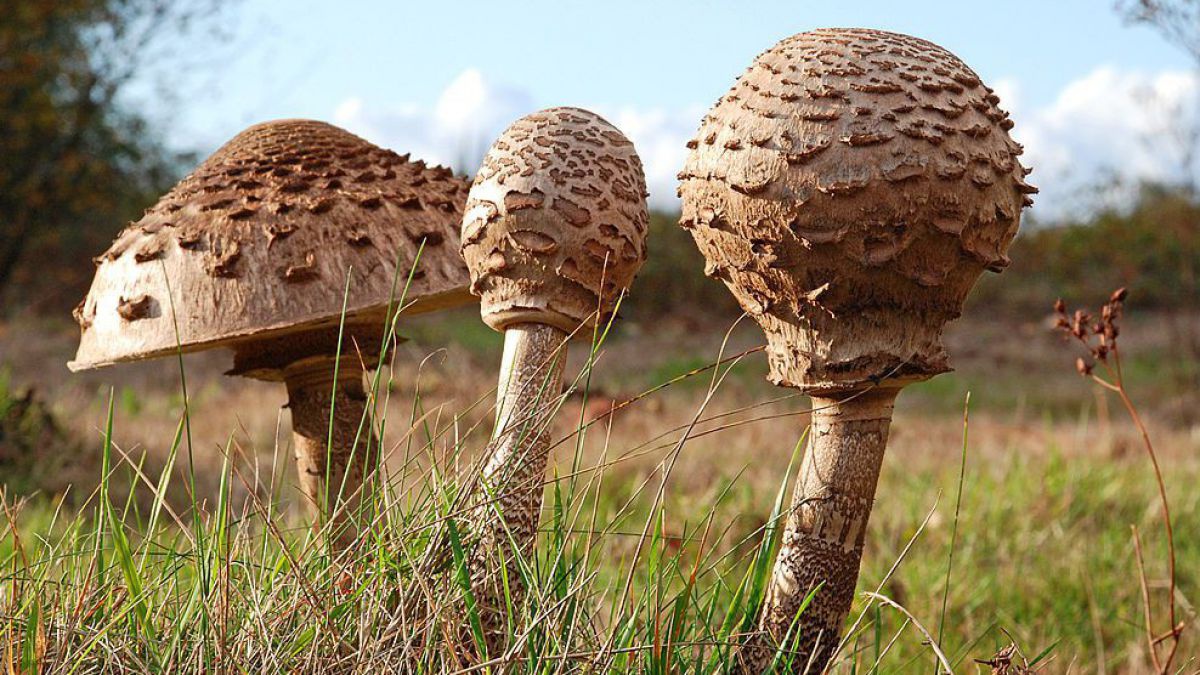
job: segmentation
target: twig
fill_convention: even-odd
[[[1077,359],[1076,369],[1101,387],[1117,394],[1140,435],[1153,469],[1160,502],[1168,554],[1169,597],[1167,606],[1170,630],[1157,637],[1153,627],[1153,615],[1139,533],[1136,526],[1132,527],[1138,566],[1146,628],[1146,638],[1151,660],[1156,671],[1161,675],[1169,673],[1179,647],[1180,636],[1187,622],[1178,621],[1176,592],[1177,584],[1176,559],[1173,527],[1168,498],[1160,464],[1148,431],[1141,416],[1129,395],[1123,375],[1121,356],[1117,340],[1120,331],[1119,326],[1127,293],[1126,289],[1120,288],[1113,292],[1101,308],[1100,317],[1094,324],[1088,312],[1079,309],[1069,316],[1062,300],[1056,302],[1054,308],[1058,318],[1056,326],[1069,338],[1073,338],[1084,346],[1093,360]],[[1170,639],[1171,645],[1164,659],[1160,661],[1158,646]],[[1098,375],[1094,370],[1097,363],[1103,366],[1105,376]]]
[[[943,653],[932,635],[906,608],[887,597],[881,594],[873,592],[865,592],[864,595],[889,606],[900,612],[910,620],[917,629],[926,639],[931,649],[937,657],[941,665],[947,675],[953,675],[953,671],[947,659]]]

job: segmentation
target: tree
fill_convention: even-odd
[[[89,266],[80,262],[95,254],[125,221],[175,177],[182,159],[165,148],[147,117],[134,110],[122,97],[136,77],[171,54],[181,35],[202,27],[216,14],[220,0],[175,3],[170,0],[8,0],[0,22],[0,294],[17,295],[13,282],[23,282],[22,304],[29,304],[31,294],[67,288],[72,298],[90,274]]]
[[[1155,29],[1166,40],[1173,45],[1186,51],[1196,64],[1200,66],[1200,0],[1121,0],[1117,6],[1118,10],[1129,22],[1147,25]]]
[[[1148,135],[1146,142],[1161,154],[1175,157],[1178,171],[1180,187],[1194,195],[1197,189],[1196,163],[1200,150],[1200,101],[1193,101],[1190,106],[1178,101],[1158,100],[1152,97],[1147,100],[1147,105],[1161,122],[1160,128]],[[1200,75],[1200,0],[1119,0],[1116,9],[1128,23],[1145,25],[1155,30],[1170,44],[1184,51],[1193,60],[1193,74]]]

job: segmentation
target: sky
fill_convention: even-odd
[[[1180,141],[1169,133],[1195,118],[1200,89],[1189,58],[1147,27],[1125,25],[1109,0],[900,1],[808,2],[625,1],[559,1],[241,0],[223,13],[227,39],[191,38],[185,49],[208,56],[168,79],[177,84],[176,101],[155,108],[173,146],[206,154],[251,123],[281,117],[307,117],[333,122],[379,144],[471,173],[493,138],[518,117],[541,108],[565,104],[596,110],[632,138],[645,164],[653,207],[675,208],[675,177],[700,117],[759,53],[791,34],[826,26],[864,26],[913,34],[952,50],[994,87],[1017,124],[1012,134],[1026,146],[1025,162],[1035,168],[1032,180],[1042,188],[1034,214],[1045,220],[1061,219],[1100,199],[1120,199],[1112,190],[1095,188],[1112,180],[1170,179],[1181,172]]]

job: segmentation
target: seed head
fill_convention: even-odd
[[[1055,329],[1060,332],[1068,339],[1074,338],[1087,350],[1090,360],[1081,357],[1076,360],[1076,369],[1081,375],[1090,376],[1097,362],[1107,364],[1110,358],[1117,354],[1117,338],[1119,334],[1119,323],[1123,310],[1123,303],[1127,296],[1127,289],[1121,288],[1113,292],[1099,310],[1099,318],[1094,320],[1091,314],[1079,308],[1069,315],[1065,303],[1060,299],[1054,303],[1054,311],[1056,315]]]

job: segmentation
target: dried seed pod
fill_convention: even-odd
[[[682,223],[710,262],[726,270],[723,278],[744,309],[751,313],[767,333],[772,382],[814,392],[850,391],[887,378],[918,380],[949,370],[941,341],[942,325],[958,316],[968,292],[984,269],[998,271],[1007,264],[1006,249],[1017,231],[1024,197],[1036,190],[1024,182],[1025,171],[1017,160],[1022,150],[1006,133],[1007,114],[997,107],[997,98],[964,63],[944,49],[918,38],[865,29],[826,29],[789,37],[761,55],[704,119],[697,136],[714,140],[691,149],[681,175]],[[766,243],[773,253],[767,257],[752,248]],[[814,300],[811,290],[826,289]]]
[[[554,108],[525,116],[511,125],[491,147],[470,191],[462,228],[463,254],[471,271],[472,290],[481,296],[483,320],[498,331],[514,323],[542,323],[572,332],[582,324],[605,320],[621,291],[628,287],[646,257],[645,237],[648,221],[645,183],[641,161],[626,136],[596,114],[575,108]]]

